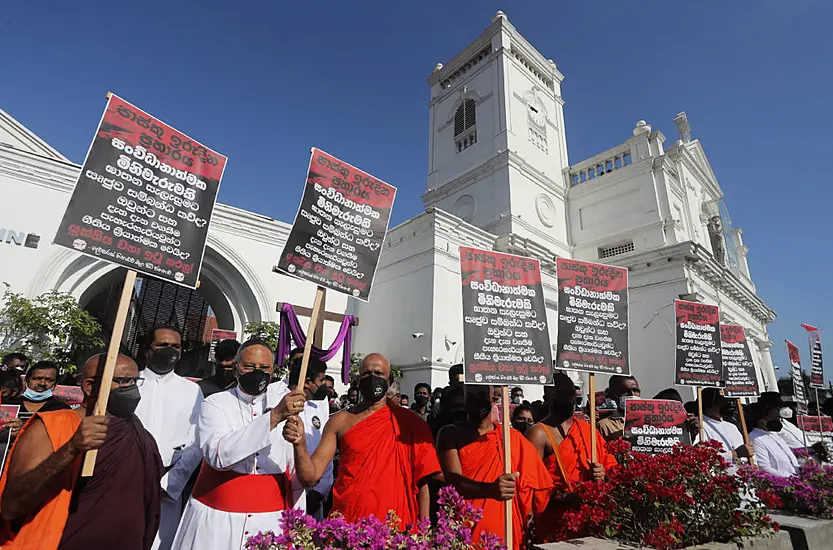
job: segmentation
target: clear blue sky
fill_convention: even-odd
[[[104,106],[106,92],[111,90],[230,157],[219,200],[290,222],[296,210],[311,145],[320,147],[399,187],[392,223],[398,223],[420,212],[426,173],[429,88],[425,82],[436,62],[446,62],[484,30],[496,10],[503,9],[520,32],[565,74],[564,93],[569,156],[574,163],[626,140],[637,120],[645,119],[674,141],[673,115],[685,110],[722,186],[734,226],[742,227],[758,292],[780,315],[770,328],[776,364],[787,365],[784,338],[799,344],[805,368],[809,368],[806,335],[799,325],[803,321],[829,329],[827,380],[833,375],[833,329],[830,242],[833,87],[833,3],[828,0],[720,0],[652,2],[577,1],[335,1],[297,2],[145,1],[138,3],[3,1],[0,22],[0,106],[76,162],[81,163]]]

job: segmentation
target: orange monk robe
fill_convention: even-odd
[[[419,519],[418,494],[418,484],[423,478],[441,472],[430,428],[418,415],[402,407],[387,405],[355,425],[344,434],[339,443],[340,457],[336,481],[333,490],[333,512],[338,512],[350,522],[371,515],[383,520],[389,511],[393,510],[403,524],[415,524]]]
[[[5,550],[53,550],[58,549],[69,514],[70,502],[81,464],[80,456],[72,465],[59,475],[53,487],[53,491],[37,512],[28,516],[17,532],[12,531],[10,522],[4,522],[0,538],[0,545]],[[0,496],[5,489],[9,464],[22,434],[32,423],[32,419],[36,417],[41,418],[55,451],[71,439],[81,422],[81,418],[74,410],[59,410],[45,413],[37,413],[24,425],[7,457],[7,466],[0,480]]]
[[[591,428],[590,424],[578,418],[574,418],[574,422],[561,442],[558,446],[566,481],[558,465],[555,453],[547,457],[544,462],[553,479],[557,491],[569,491],[568,486],[581,481],[588,481],[592,479],[591,462]],[[597,430],[597,461],[607,470],[617,465],[615,457],[606,451],[605,441]],[[550,436],[554,429],[546,425],[540,424]]]
[[[531,514],[540,513],[546,508],[553,488],[551,477],[535,448],[518,430],[510,429],[512,472],[519,472],[513,504],[513,550],[525,548],[527,525]],[[490,483],[504,473],[503,443],[502,426],[495,424],[494,429],[458,451],[462,475],[477,482]],[[491,533],[505,539],[504,514],[504,501],[492,499],[472,499],[472,504],[483,511],[483,518],[474,528],[472,540],[475,544],[479,541],[481,533]]]
[[[544,461],[554,484],[556,494],[570,492],[578,481],[592,481],[591,456],[591,447],[592,435],[590,423],[575,417],[565,437],[557,447],[561,460],[561,468],[554,453],[546,457]],[[543,514],[536,516],[536,538],[539,542],[556,540],[553,536],[562,522],[560,516],[564,509],[557,506],[551,506]],[[606,451],[604,438],[597,432],[597,462],[601,464],[606,471],[617,465],[615,457]],[[554,429],[542,423],[540,424],[554,446]]]

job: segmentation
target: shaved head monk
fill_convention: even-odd
[[[0,480],[0,515],[6,527],[0,539],[3,549],[77,550],[117,546],[121,550],[148,550],[152,545],[159,523],[162,463],[155,441],[133,414],[140,399],[137,385],[140,381],[137,364],[127,356],[118,355],[106,415],[92,416],[107,355],[101,354],[92,357],[83,365],[81,383],[84,401],[78,409],[37,413],[24,425],[8,458],[8,468]],[[88,478],[79,478],[84,453],[98,448],[94,475]]]
[[[499,536],[505,540],[504,501],[513,499],[513,550],[526,548],[527,528],[530,518],[546,509],[553,486],[552,478],[535,448],[518,430],[510,429],[511,473],[504,474],[503,427],[493,422],[490,386],[465,385],[466,420],[449,425],[441,429],[438,435],[437,446],[445,480],[454,486],[462,496],[483,512],[483,519],[473,528],[472,541],[476,544],[484,532]],[[451,391],[462,393],[461,389],[455,388]]]
[[[574,382],[564,373],[555,373],[553,386],[545,386],[544,391],[550,413],[540,422],[527,430],[526,436],[533,445],[544,462],[552,478],[555,488],[550,504],[543,514],[536,517],[536,542],[561,541],[559,529],[566,524],[561,518],[564,511],[581,503],[573,489],[574,484],[580,481],[601,480],[605,478],[605,470],[615,467],[617,463],[614,457],[606,451],[604,440],[600,433],[596,432],[597,462],[592,461],[592,433],[590,424],[574,416],[576,399]]]
[[[312,488],[319,480],[339,449],[340,458],[333,494],[333,511],[341,514],[350,522],[369,515],[384,519],[389,511],[394,511],[402,524],[414,524],[421,518],[428,518],[430,503],[428,481],[441,472],[430,429],[424,421],[411,411],[388,403],[385,397],[391,381],[389,361],[381,354],[371,353],[362,361],[357,382],[361,398],[357,405],[331,416],[324,429],[320,443],[312,456],[308,454],[302,421],[296,417],[288,419],[284,428],[284,436],[294,447],[297,477],[304,486]]]

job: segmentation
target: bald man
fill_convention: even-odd
[[[278,530],[283,511],[292,507],[293,450],[281,435],[283,423],[289,416],[298,414],[303,410],[306,396],[298,390],[282,394],[273,390],[269,383],[274,372],[274,353],[266,342],[254,338],[240,345],[234,363],[235,387],[207,397],[201,406],[197,434],[203,461],[199,475],[173,541],[173,550],[234,549],[243,550],[248,538],[261,531]]]
[[[302,421],[297,417],[289,418],[284,428],[284,437],[293,444],[297,478],[304,486],[311,487],[318,483],[338,449],[340,458],[333,494],[333,511],[342,514],[348,522],[371,515],[384,519],[389,511],[394,511],[402,524],[416,523],[418,519],[428,517],[430,504],[428,483],[432,477],[441,477],[441,471],[429,426],[412,412],[385,399],[391,381],[389,361],[381,354],[373,353],[364,358],[359,369],[358,384],[361,400],[357,405],[331,416],[325,427],[319,444],[312,456],[308,453]]]
[[[90,358],[83,366],[81,384],[84,400],[80,408],[35,414],[23,428],[8,458],[8,467],[0,481],[0,516],[8,528],[0,538],[3,549],[74,550],[109,547],[117,540],[120,550],[148,550],[152,545],[159,523],[162,463],[155,441],[134,414],[140,399],[137,385],[141,380],[135,361],[121,354],[117,359],[106,416],[92,416],[107,355],[101,354]],[[84,454],[98,448],[94,476],[87,478],[78,478]]]

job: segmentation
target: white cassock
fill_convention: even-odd
[[[274,389],[254,398],[235,388],[214,394],[205,399],[201,408],[197,436],[204,462],[179,526],[173,545],[174,550],[242,550],[247,539],[261,531],[280,532],[279,522],[282,510],[288,505],[290,477],[294,472],[294,457],[292,445],[284,440],[282,433],[283,422],[271,431],[269,410],[277,405]]]
[[[784,440],[776,433],[754,428],[750,434],[750,438],[754,449],[756,464],[760,469],[770,474],[782,477],[788,477],[796,473],[799,466],[797,458]]]
[[[782,431],[776,432],[778,436],[782,438],[791,449],[805,448],[804,435],[800,428],[795,425],[787,419],[782,419]]]
[[[724,421],[718,421],[703,415],[703,430],[707,441],[715,441],[721,444],[722,448],[720,454],[728,463],[733,464],[732,452],[744,444],[743,436],[734,424]],[[699,441],[699,435],[695,443]]]
[[[308,451],[311,457],[320,443],[323,431],[329,416],[329,404],[326,400],[314,400],[306,401],[303,411],[299,416],[303,421]],[[332,488],[333,484],[333,462],[330,461],[319,482],[310,489],[305,489],[295,475],[292,476],[293,508],[299,509],[306,512],[307,508],[306,497],[306,490],[313,490],[326,497]],[[279,402],[289,391],[286,379],[269,386],[269,391],[274,393],[274,397],[269,398]],[[312,515],[319,520],[323,519],[323,507]]]
[[[161,487],[170,498],[162,496],[160,506],[160,526],[153,543],[152,550],[170,550],[182,513],[182,491],[203,458],[196,441],[196,429],[203,395],[197,384],[172,372],[160,376],[146,368],[142,373],[145,382],[139,387],[141,399],[135,413],[156,441],[166,473],[161,480]]]

